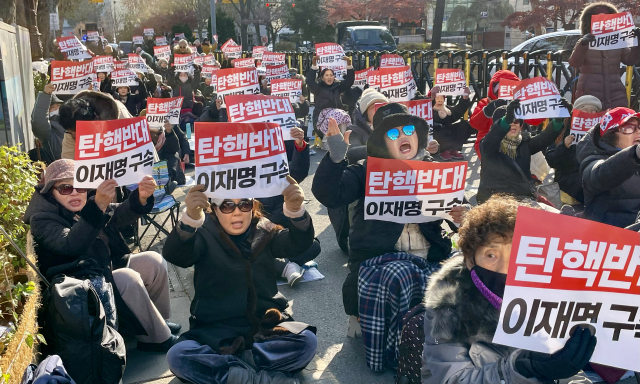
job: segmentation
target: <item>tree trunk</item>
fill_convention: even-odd
[[[244,50],[248,45],[248,26],[244,21],[244,17],[240,24],[241,40],[241,44]]]
[[[24,6],[25,4],[25,25],[28,29],[30,34],[30,40],[32,60],[39,60],[43,59],[43,49],[42,44],[40,38],[41,36],[38,30],[37,21],[37,16],[38,0],[26,0]]]

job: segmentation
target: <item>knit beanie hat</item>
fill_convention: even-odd
[[[602,110],[602,104],[600,100],[596,97],[591,95],[584,95],[575,100],[573,104],[573,108],[576,109],[580,109],[580,107],[585,107],[590,106],[595,108],[598,112]]]
[[[380,103],[388,103],[389,101],[387,97],[383,94],[379,92],[374,88],[367,88],[362,94],[360,98],[360,104],[359,109],[363,116],[364,116],[368,108],[373,104],[377,102]]]
[[[59,159],[50,164],[46,169],[43,183],[44,185],[40,192],[42,194],[49,192],[54,184],[58,181],[66,179],[74,179],[74,159]]]
[[[418,137],[418,149],[424,149],[428,146],[429,125],[427,121],[420,117],[411,115],[405,105],[398,103],[389,103],[379,107],[373,118],[373,130],[367,142],[367,152],[368,156],[383,158],[390,158],[384,137],[390,129],[407,125],[411,125],[415,126]]]

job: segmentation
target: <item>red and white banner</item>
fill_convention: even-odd
[[[233,64],[234,68],[255,68],[255,60],[252,58],[239,58],[233,60]]]
[[[193,54],[174,54],[174,60],[173,64],[175,67],[175,73],[184,72],[191,72],[193,68],[193,64],[194,58]]]
[[[271,66],[266,66],[266,73],[265,71],[267,81],[270,85],[271,80],[278,79],[289,79],[290,75],[286,64],[281,65]]]
[[[137,54],[130,54],[132,53],[128,54],[128,68],[135,72],[140,72],[147,73],[147,68],[145,60],[139,55]]]
[[[417,88],[409,66],[399,67],[383,68],[370,72],[367,78],[367,84],[387,96],[390,102],[408,101],[415,96]]]
[[[219,67],[213,65],[209,65],[205,64],[202,69],[201,76],[202,78],[211,80],[210,86],[213,87],[213,92],[216,93],[217,91],[217,72],[219,69]]]
[[[521,119],[529,119],[550,118],[569,117],[569,112],[560,102],[561,97],[555,83],[544,77],[539,76],[534,78],[520,81],[514,90],[514,99],[519,99],[521,104],[515,111],[516,118]]]
[[[205,185],[205,195],[211,198],[260,198],[280,195],[289,184],[286,178],[289,172],[285,147],[280,127],[274,123],[210,123],[196,122],[194,127],[195,145],[195,175],[196,183]]]
[[[112,56],[97,56],[93,58],[94,70],[97,73],[102,72],[111,73],[114,69],[114,61]]]
[[[81,43],[76,36],[68,36],[64,37],[58,37],[56,40],[61,52],[64,53],[67,59],[75,60],[90,59],[91,55],[87,51],[86,47],[83,45]]]
[[[171,125],[179,125],[179,120],[181,108],[183,101],[183,97],[174,97],[172,98],[147,98],[147,106],[146,117],[149,127],[154,128],[158,128],[162,127],[167,119]]]
[[[186,39],[185,34],[183,33],[175,33],[174,36],[175,38],[182,39]]]
[[[51,61],[51,83],[54,87],[54,94],[75,94],[88,89],[96,79],[96,74],[93,68],[93,61],[78,62],[58,61]]]
[[[218,44],[218,34],[215,34],[212,36],[214,44]]]
[[[252,49],[252,55],[253,59],[258,60],[262,60],[263,54],[267,49],[267,47],[265,46],[254,46]]]
[[[520,82],[520,80],[515,80],[503,79],[499,81],[498,96],[499,99],[511,100],[513,99],[514,91],[516,87]]]
[[[194,54],[194,59],[193,64],[201,66],[203,66],[205,61],[205,57],[204,56],[200,56],[196,54],[195,56]]]
[[[227,48],[223,50],[225,57],[233,59],[234,58],[240,58],[242,55],[242,46],[228,46]]]
[[[157,46],[163,46],[168,45],[167,38],[164,36],[159,36],[155,38],[156,47]]]
[[[153,36],[154,34],[154,28],[144,28],[143,31],[144,36]]]
[[[376,220],[400,223],[424,223],[444,219],[453,220],[449,213],[452,207],[463,204],[466,179],[467,162],[438,163],[412,160],[399,160],[368,157],[365,197],[365,220]]]
[[[238,46],[238,44],[232,39],[228,39],[220,48],[223,52],[224,50],[224,49],[230,46]]]
[[[121,70],[128,69],[128,59],[126,60],[114,60],[114,70]]]
[[[89,41],[99,41],[100,39],[99,33],[96,31],[87,31],[86,40]]]
[[[380,67],[380,68],[393,67],[402,67],[406,65],[403,57],[399,55],[393,54],[384,54],[381,56]]]
[[[212,65],[216,63],[215,57],[211,54],[204,56],[204,61],[203,65]]]
[[[126,86],[138,86],[137,77],[136,73],[129,69],[122,70],[118,70],[111,72],[112,84],[114,88]]]
[[[316,55],[318,58],[317,64],[321,70],[325,68],[330,68],[334,73],[336,80],[342,80],[345,78],[347,70],[347,61],[342,58],[345,56],[342,46],[335,43],[322,43],[315,45]]]
[[[282,134],[283,140],[291,140],[290,129],[296,126],[296,122],[295,113],[288,97],[257,95],[230,95],[226,97],[227,113],[230,122],[240,123],[265,122],[275,123],[279,125],[282,130]]]
[[[369,67],[369,68],[355,72],[355,78],[354,83],[353,85],[363,89],[364,87],[367,83],[367,76],[376,69],[373,67]]]
[[[601,118],[606,114],[606,111],[595,113],[589,113],[574,109],[572,113],[570,134],[575,136],[576,138],[572,144],[573,145],[577,144],[588,131],[600,122]]]
[[[284,53],[277,53],[266,51],[265,50],[262,54],[261,65],[266,67],[267,66],[274,66],[283,65],[285,64],[285,60],[286,54]]]
[[[153,47],[154,51],[154,56],[155,56],[157,60],[164,59],[168,61],[170,60],[171,54],[171,47],[167,45],[163,45],[161,46],[157,46]]]
[[[502,303],[499,322],[493,339],[494,343],[545,353],[552,353],[562,348],[575,327],[589,328],[599,338],[590,362],[636,371],[640,370],[640,338],[638,334],[638,308],[640,304],[640,237],[637,232],[579,218],[519,206],[511,249],[506,286]]]
[[[433,126],[433,120],[432,99],[423,99],[421,100],[417,100],[401,101],[396,103],[405,105],[408,109],[411,115],[420,117],[424,119],[428,122],[430,126]],[[385,105],[385,103],[375,103],[375,110],[377,111],[381,106]]]
[[[459,69],[441,69],[439,67],[436,71],[436,79],[435,83],[440,89],[438,94],[448,96],[456,96],[463,95],[466,83],[464,71]]]
[[[595,40],[590,43],[590,49],[595,50],[610,50],[638,46],[638,40],[634,33],[635,26],[633,17],[630,12],[622,12],[615,14],[604,14],[592,15],[591,20],[591,33],[595,36]]]
[[[137,184],[146,175],[152,175],[154,159],[154,146],[150,137],[148,124],[144,117],[134,117],[134,118],[103,121],[78,121],[76,125],[74,187],[79,188],[96,188],[105,180],[113,179],[117,181],[119,186]]]
[[[236,95],[259,94],[260,90],[257,72],[254,68],[227,68],[225,69],[220,69],[216,72],[217,84],[216,93],[217,91],[217,98],[223,101],[222,107],[226,107],[225,100],[226,95]]]
[[[143,45],[144,43],[144,37],[139,35],[134,35],[136,36],[132,36],[132,44],[135,45]]]
[[[275,79],[271,81],[271,95],[275,96],[279,96],[288,97],[292,103],[298,103],[302,94],[302,79]]]

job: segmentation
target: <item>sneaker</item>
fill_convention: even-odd
[[[439,157],[444,161],[450,161],[452,160],[452,156],[448,150],[440,153]]]
[[[455,150],[450,150],[449,152],[452,158],[458,160],[463,160],[464,158],[464,157],[459,151]]]
[[[309,150],[309,155],[311,156],[316,154],[316,152],[312,149]]]
[[[298,284],[303,279],[304,269],[300,267],[297,263],[289,261],[285,267],[282,276],[286,278],[289,285],[293,287]]]
[[[166,353],[176,342],[178,340],[178,336],[172,334],[167,341],[160,343],[150,343],[137,341],[137,348],[139,351],[150,352],[162,352]]]
[[[172,334],[177,335],[180,331],[182,327],[180,324],[175,323],[167,321],[165,321]]]

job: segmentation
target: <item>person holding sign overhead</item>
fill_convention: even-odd
[[[434,121],[433,134],[434,139],[440,144],[440,158],[445,161],[458,160],[463,160],[464,158],[460,152],[467,141],[471,134],[471,128],[468,122],[462,119],[471,104],[469,97],[470,91],[469,87],[464,87],[464,94],[458,101],[455,106],[448,106],[444,95],[439,94],[440,87],[436,85],[430,91],[433,102],[433,117]]]

